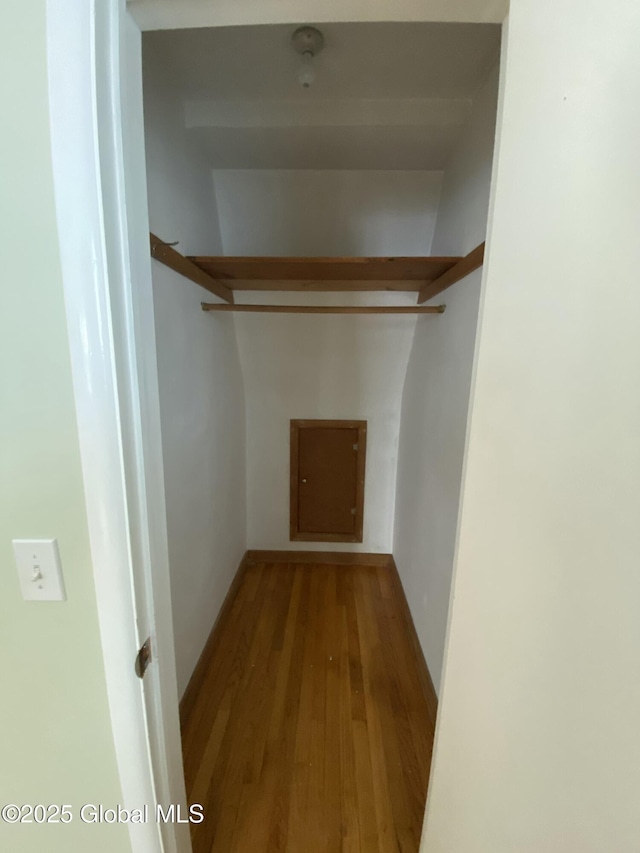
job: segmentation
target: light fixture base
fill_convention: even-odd
[[[309,54],[314,56],[321,52],[325,42],[323,34],[316,28],[309,26],[301,26],[292,34],[292,46],[301,55]]]

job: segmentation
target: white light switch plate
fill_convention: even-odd
[[[58,601],[66,599],[61,563],[56,539],[42,539],[40,540],[13,540],[13,547],[18,570],[22,594],[25,600],[40,601]]]

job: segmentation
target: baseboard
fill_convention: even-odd
[[[393,559],[392,554],[352,552],[324,551],[306,551],[284,550],[280,551],[262,550],[248,550],[246,557],[250,563],[314,563],[338,565],[389,566]]]
[[[179,703],[179,714],[182,728],[192,712],[196,699],[200,691],[208,669],[208,665],[221,630],[230,611],[247,567],[250,562],[248,556],[249,552],[245,552],[231,583],[204,647],[189,681],[186,689]]]
[[[398,592],[398,597],[402,606],[406,628],[419,664],[418,668],[422,690],[432,723],[435,725],[438,707],[438,699],[427,663],[418,636],[398,570],[394,559],[391,555],[390,566]]]

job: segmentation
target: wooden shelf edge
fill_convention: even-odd
[[[438,278],[424,287],[419,293],[417,303],[420,304],[438,295],[452,285],[480,267],[483,263],[484,257],[485,243],[483,242],[455,264],[455,265]]]
[[[198,255],[186,257],[196,263],[210,263],[219,261],[223,263],[243,263],[260,265],[273,263],[302,264],[308,263],[319,264],[348,264],[361,265],[371,263],[394,264],[409,262],[447,263],[453,265],[462,259],[460,255],[452,256],[410,255],[382,256],[336,256],[332,255],[320,256],[302,256],[292,255],[288,256],[272,255],[223,255],[207,256]]]
[[[235,279],[220,278],[235,294],[239,291],[309,293],[361,293],[376,292],[399,293],[413,293],[417,294],[440,275],[413,280],[369,279],[332,279],[328,280],[308,279]]]
[[[222,299],[227,303],[233,304],[234,298],[232,291],[200,268],[188,258],[182,255],[155,235],[150,232],[150,248],[152,257],[181,275],[189,279]]]
[[[201,269],[234,289],[236,281],[243,283],[244,289],[249,289],[248,281],[276,282],[291,281],[291,289],[297,289],[294,282],[357,282],[377,281],[423,283],[434,281],[461,260],[459,256],[336,257],[268,256],[250,256],[190,256],[189,259]]]
[[[308,314],[393,314],[397,315],[406,314],[442,314],[445,310],[446,305],[430,306],[316,306],[238,304],[207,303],[202,303],[202,310],[206,312],[235,312],[258,313],[285,313]]]

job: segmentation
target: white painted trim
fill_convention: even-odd
[[[145,276],[138,262],[144,251],[140,244],[130,257],[128,240],[146,228],[146,202],[137,186],[137,204],[128,204],[122,137],[120,67],[131,45],[123,37],[126,13],[120,0],[47,0],[47,38],[52,158],[58,229],[85,496],[109,706],[124,807],[134,809],[157,801],[185,803],[179,736],[170,604],[168,597],[168,562],[164,510],[164,486],[161,475],[159,414],[154,359],[140,360],[141,311],[150,323],[149,287],[132,288],[132,260],[137,263],[136,275]],[[192,849],[185,825],[159,827],[152,819],[146,824],[128,824],[133,853],[187,853]],[[148,630],[152,633],[156,656],[143,685],[133,672],[134,653]],[[156,611],[159,615],[159,632],[153,633]],[[151,560],[157,581],[150,585]]]
[[[508,11],[509,0],[215,0],[179,0],[133,0],[129,7],[142,30],[173,29],[199,27],[291,23],[366,22],[398,21],[411,22],[439,22],[502,23]]]
[[[114,191],[112,232],[114,236],[115,268],[123,273],[119,283],[122,298],[119,326],[123,337],[121,358],[128,392],[128,442],[131,474],[130,521],[133,531],[134,581],[146,599],[144,608],[138,603],[137,612],[139,625],[143,611],[148,623],[143,635],[152,635],[155,661],[145,677],[145,695],[155,782],[159,802],[179,804],[185,809],[187,805],[181,745],[169,562],[159,395],[149,234],[143,111],[141,32],[121,2],[115,24],[118,28],[112,41],[119,61],[118,73],[111,76],[112,88],[110,102],[104,105],[104,112],[113,125],[111,139],[115,156],[112,168]],[[160,827],[167,853],[189,853],[191,846],[189,827],[183,823]]]

